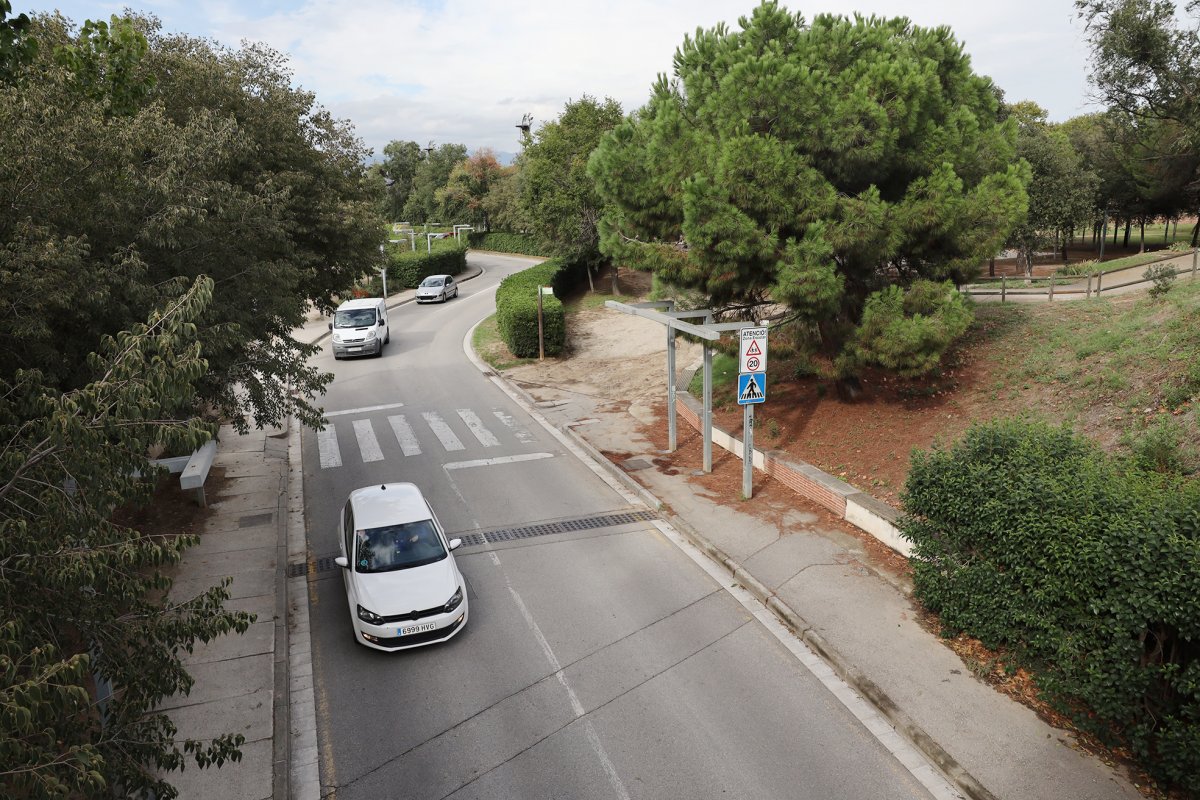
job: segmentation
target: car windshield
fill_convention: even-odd
[[[427,277],[420,285],[423,287],[439,287],[443,285],[444,279],[440,277]]]
[[[340,311],[335,312],[334,328],[352,328],[369,327],[375,324],[376,318],[376,311],[369,308],[367,309],[359,309]]]
[[[431,519],[377,528],[356,530],[356,552],[355,571],[362,573],[372,573],[399,570],[420,566],[442,560],[448,555]]]

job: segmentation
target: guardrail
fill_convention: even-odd
[[[973,296],[1000,296],[1000,302],[1007,302],[1010,295],[1014,297],[1031,296],[1047,296],[1047,302],[1052,302],[1056,295],[1084,295],[1088,298],[1127,287],[1151,282],[1155,279],[1145,277],[1106,286],[1102,280],[1106,274],[1124,271],[1138,267],[1126,267],[1113,270],[1096,270],[1085,275],[1069,276],[1050,275],[1046,277],[1004,276],[997,278],[978,278],[972,283],[960,287],[960,292]],[[1187,274],[1194,280],[1198,275],[1196,253],[1193,252],[1192,266],[1176,270],[1176,276]],[[980,283],[1000,283],[999,289],[979,288]],[[1148,268],[1157,262],[1152,262],[1142,266]],[[1046,286],[1031,286],[1045,282]],[[1085,279],[1087,285],[1081,285]]]

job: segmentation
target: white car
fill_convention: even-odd
[[[449,640],[464,627],[468,617],[467,589],[452,552],[462,544],[461,539],[447,540],[443,529],[419,489],[411,483],[391,483],[357,489],[350,494],[339,523],[339,555],[334,561],[342,568],[355,639],[370,648],[393,651]]]
[[[444,302],[449,299],[458,296],[458,286],[451,275],[433,275],[424,279],[416,290],[416,299],[417,303],[426,302]]]

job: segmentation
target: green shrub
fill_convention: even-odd
[[[466,270],[466,248],[457,242],[448,239],[435,242],[431,253],[419,249],[414,252],[389,251],[389,263],[387,269],[388,281],[391,288],[415,288],[427,276],[441,274],[457,275]]]
[[[936,368],[950,345],[968,329],[973,319],[973,313],[967,301],[950,282],[917,280],[906,290],[894,284],[867,297],[861,322],[850,347],[838,358],[837,369],[840,375],[856,374],[865,365],[877,365],[906,377],[915,377],[926,374]]]
[[[954,447],[915,454],[904,494],[906,513],[899,526],[913,544],[914,590],[927,607],[939,612],[947,635],[965,631],[992,647],[1005,647],[1016,661],[1032,669],[1046,697],[1079,726],[1111,744],[1123,742],[1153,775],[1182,787],[1200,786],[1200,486],[1144,472],[1064,429],[1026,421],[1002,421],[974,426]]]
[[[532,235],[506,232],[470,232],[469,237],[469,243],[472,248],[497,252],[549,257],[553,255],[549,248],[540,243],[538,239]]]
[[[1149,267],[1145,270],[1143,277],[1153,282],[1148,292],[1152,298],[1158,298],[1167,293],[1171,288],[1176,279],[1175,268],[1167,264],[1157,264]]]
[[[1090,260],[1064,265],[1055,270],[1054,276],[1065,277],[1077,277],[1086,276],[1096,268],[1096,261]]]
[[[1123,442],[1129,447],[1135,464],[1142,470],[1165,473],[1180,473],[1185,471],[1187,463],[1194,454],[1185,445],[1188,439],[1188,431],[1185,423],[1166,415],[1159,415],[1154,422],[1138,432],[1127,432]]]
[[[565,265],[558,259],[552,259],[509,276],[500,283],[496,295],[497,321],[501,335],[513,355],[525,358],[539,355],[538,338],[538,285],[555,286],[555,278]],[[543,344],[546,355],[560,355],[565,345],[565,323],[563,307],[558,296],[542,295]],[[555,287],[556,295],[561,292]]]

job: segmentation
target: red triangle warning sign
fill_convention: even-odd
[[[745,353],[746,356],[750,356],[761,355],[762,352],[757,343],[757,340],[751,340],[749,345]]]

